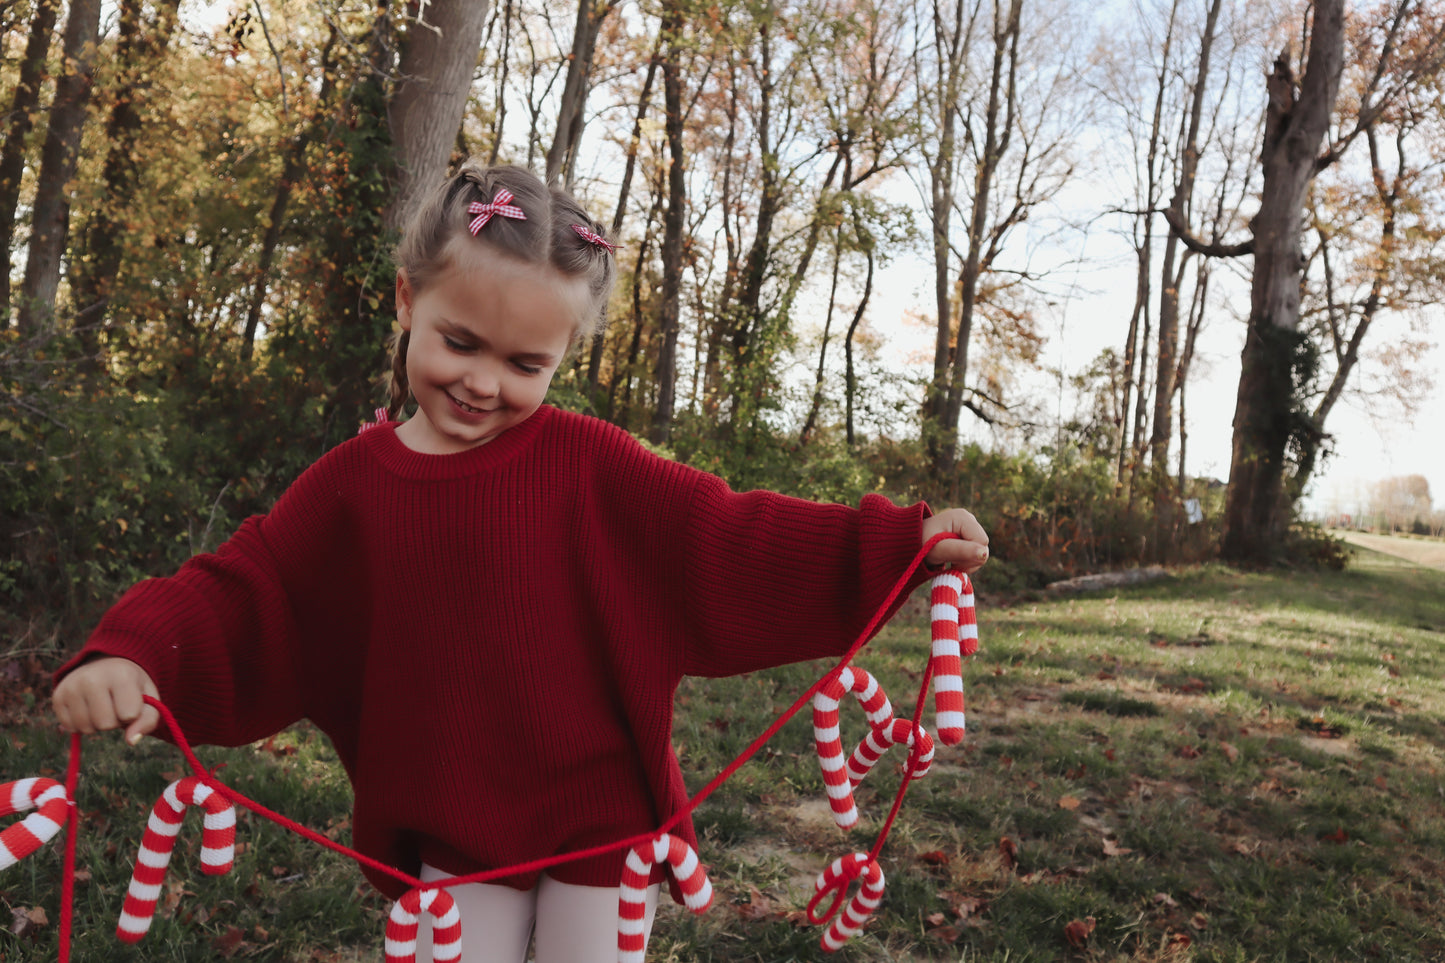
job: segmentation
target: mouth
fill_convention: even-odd
[[[462,401],[449,393],[446,394],[449,399],[460,411],[470,415],[481,415],[489,413],[496,409],[485,409],[472,406]]]

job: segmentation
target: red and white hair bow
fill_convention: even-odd
[[[504,188],[498,190],[490,203],[472,202],[467,209],[469,213],[477,215],[469,224],[469,231],[475,237],[494,215],[517,220],[527,220],[526,215],[520,207],[513,204],[514,195]]]
[[[592,231],[583,225],[579,224],[572,224],[571,227],[582,239],[595,246],[604,248],[611,253],[615,253],[616,248],[615,244],[609,241],[599,234]]]

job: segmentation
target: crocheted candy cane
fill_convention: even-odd
[[[850,856],[837,859],[820,874],[814,886],[819,896],[831,888],[845,888],[852,877],[861,879],[860,889],[833,921],[820,941],[821,948],[829,952],[836,951],[850,938],[858,933],[881,901],[885,882],[883,872],[876,862],[863,853],[855,853]]]
[[[693,849],[683,839],[663,833],[650,842],[635,846],[627,856],[619,889],[618,963],[643,963],[645,951],[644,923],[646,908],[645,897],[653,865],[666,860],[683,894],[684,904],[694,913],[702,913],[710,906],[713,898],[712,886]]]
[[[201,806],[204,810],[201,856],[203,873],[220,876],[233,866],[236,817],[234,808],[222,797],[195,777],[186,777],[170,784],[153,807],[141,844],[135,868],[117,928],[117,936],[122,942],[135,943],[143,937],[151,926],[165,874],[188,806]]]
[[[459,960],[461,955],[461,930],[460,915],[453,898],[446,890],[435,888],[410,890],[393,904],[386,930],[385,947],[385,963],[415,963],[420,915],[425,911],[433,917],[432,942],[432,959],[439,962]]]
[[[939,740],[946,745],[956,745],[963,739],[965,732],[965,710],[962,683],[961,656],[973,655],[979,646],[972,585],[967,574],[949,571],[936,576],[931,585],[932,672],[936,712],[936,728]]]
[[[6,869],[34,852],[55,836],[66,820],[68,805],[64,787],[55,781],[39,777],[35,777],[0,784],[0,817],[34,809],[36,810],[19,823],[10,826],[0,833],[0,870]]]
[[[826,790],[836,823],[842,828],[849,828],[857,822],[858,817],[841,744],[839,724],[839,706],[844,693],[853,691],[866,713],[871,727],[884,725],[893,718],[892,706],[874,678],[864,670],[856,667],[845,667],[815,694],[813,710],[816,746]]]
[[[927,774],[934,756],[934,743],[928,732],[920,726],[915,726],[909,719],[895,718],[883,725],[874,727],[854,752],[847,765],[847,774],[851,785],[856,787],[889,748],[900,743],[906,743],[909,748],[911,758],[915,742],[920,743],[915,768],[910,771],[911,778],[917,779]]]

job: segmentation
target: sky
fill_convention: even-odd
[[[1393,476],[1420,474],[1428,480],[1436,509],[1445,507],[1445,346],[1439,343],[1445,332],[1445,309],[1431,318],[1434,346],[1427,364],[1437,385],[1412,416],[1371,406],[1349,391],[1327,419],[1326,430],[1335,437],[1335,453],[1318,473],[1305,499],[1306,512],[1320,514],[1337,509],[1358,514],[1359,495],[1369,484]],[[1108,252],[1109,242],[1092,238],[1082,250],[1089,257],[1083,270],[1063,268],[1052,277],[1051,287],[1063,290],[1040,324],[1049,337],[1043,364],[1072,373],[1083,370],[1106,346],[1121,351],[1134,296],[1134,265]],[[1187,414],[1189,474],[1228,480],[1233,420],[1247,307],[1247,259],[1240,263],[1233,291],[1215,298],[1202,334],[1188,388]],[[917,261],[891,266],[878,289],[897,292],[898,315],[911,311],[933,315],[931,270]],[[932,334],[926,329],[890,321],[881,307],[871,320],[890,340],[890,353],[900,357],[932,357]],[[1365,344],[1380,346],[1402,322],[1383,317]],[[963,433],[981,436],[965,412]],[[1072,411],[1072,400],[1063,399],[1065,417]]]

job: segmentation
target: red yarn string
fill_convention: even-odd
[[[412,888],[446,889],[452,886],[539,871],[550,867],[647,843],[675,827],[760,750],[830,680],[840,672],[875,633],[920,563],[934,546],[955,535],[945,533],[932,537],[917,553],[851,647],[833,668],[816,681],[734,760],[656,830],[606,844],[508,866],[426,883],[400,870],[340,844],[251,799],[216,779],[195,755],[170,709],[157,699],[146,695],[145,702],[155,707],[196,777],[223,797],[315,843],[390,876]],[[61,963],[68,963],[73,895],[75,830],[78,814],[73,795],[80,760],[80,735],[73,734],[68,791],[71,802],[67,847],[66,888],[62,898]],[[916,740],[890,814],[868,858],[875,861],[899,810],[921,750],[921,740]],[[862,866],[848,865],[823,923],[837,911],[849,881],[857,877]],[[919,723],[931,673],[931,662],[925,669],[913,720],[915,727]],[[822,894],[818,893],[809,904],[809,918]]]

